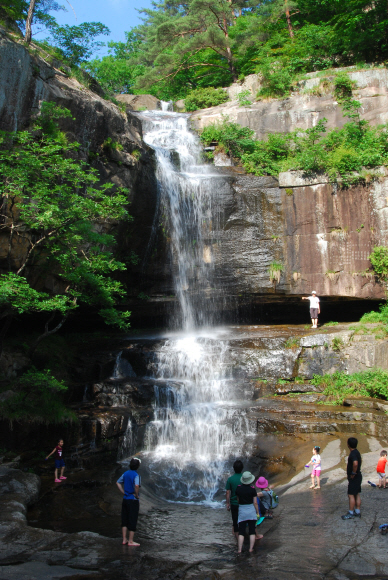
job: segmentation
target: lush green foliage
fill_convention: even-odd
[[[380,323],[388,324],[388,306],[386,303],[380,306],[380,312],[372,311],[363,315],[360,320],[361,323]]]
[[[344,399],[351,396],[359,396],[374,397],[388,400],[388,372],[380,369],[376,369],[363,372],[348,374],[344,372],[339,372],[329,375],[314,375],[311,383],[316,386],[324,387],[323,395],[325,395],[336,404],[342,404]]]
[[[386,281],[388,280],[388,247],[382,246],[378,246],[380,247],[375,247],[372,253],[369,258],[371,262],[373,268],[379,278]]]
[[[226,92],[221,88],[215,89],[217,88],[208,87],[210,88],[200,88],[193,91],[189,93],[185,100],[185,107],[186,111],[192,111],[218,105],[223,103],[228,100],[228,96]]]
[[[368,62],[385,62],[388,58],[388,15],[386,0],[331,0],[268,0],[261,2],[234,0],[163,0],[152,4],[151,8],[142,10],[143,22],[128,33],[127,42],[110,43],[111,55],[85,64],[87,68],[108,91],[152,92],[165,100],[183,98],[194,89],[212,86],[225,87],[240,76],[256,72],[262,74],[263,84],[259,97],[288,95],[294,88],[296,78],[308,72]],[[42,24],[51,31],[51,38],[75,63],[89,59],[90,51],[99,48],[94,35],[106,33],[102,23],[88,23],[72,27],[58,26],[51,12],[63,8],[53,0],[36,0],[35,21]],[[28,7],[27,0],[3,0],[0,13],[19,22],[23,26]]]
[[[49,13],[64,10],[63,6],[59,4],[54,0],[36,0],[34,9],[33,22],[39,29],[46,29],[56,24],[55,18]],[[25,24],[30,2],[26,0],[2,0],[0,8],[0,18],[3,15],[12,21],[17,22],[19,26],[23,29]]]
[[[123,56],[129,67],[142,66],[143,70],[137,69],[135,84],[130,90],[152,92],[165,99],[183,98],[194,89],[211,86],[216,87],[226,86],[240,76],[256,72],[263,76],[263,85],[259,97],[287,95],[295,87],[295,78],[308,72],[367,62],[384,62],[388,57],[388,14],[385,0],[349,0],[345,2],[322,0],[268,0],[264,2],[244,2],[240,0],[163,0],[153,4],[151,9],[142,10],[144,22],[131,31],[140,42],[135,53],[128,53]],[[114,66],[109,79],[109,68],[93,63],[93,70],[98,80],[110,86],[119,72]]]
[[[0,417],[11,421],[20,420],[39,423],[60,423],[66,421],[72,421],[76,420],[75,414],[66,407],[62,400],[62,396],[67,389],[63,381],[58,380],[53,376],[49,370],[41,371],[32,368],[12,382],[11,388],[14,394],[6,399],[2,404],[0,410]]]
[[[54,43],[60,48],[68,62],[73,65],[77,65],[91,57],[94,52],[105,44],[100,41],[94,39],[102,35],[107,35],[111,32],[106,26],[98,22],[88,22],[77,26],[73,26],[65,25],[61,26],[57,25],[53,26],[51,32]]]
[[[126,201],[125,190],[115,190],[111,184],[96,186],[100,178],[95,170],[74,158],[77,153],[78,143],[69,144],[58,126],[59,119],[70,116],[69,110],[59,108],[50,102],[42,105],[41,113],[32,132],[26,131],[11,134],[2,133],[0,143],[0,189],[2,212],[5,218],[1,228],[9,235],[9,249],[16,242],[22,243],[26,249],[16,272],[9,255],[9,271],[0,276],[0,295],[1,317],[33,311],[48,311],[65,315],[82,302],[98,308],[100,314],[108,324],[114,324],[122,328],[127,326],[128,312],[122,312],[116,308],[117,301],[125,293],[122,286],[113,274],[126,266],[113,257],[112,250],[115,240],[109,232],[111,221],[129,218],[125,209]],[[57,291],[53,296],[35,289],[40,277],[46,277],[48,273],[56,279]],[[33,232],[32,236],[26,235],[25,228]]]
[[[218,142],[219,146],[241,161],[246,170],[257,175],[278,175],[280,171],[295,170],[302,170],[307,174],[326,172],[333,181],[341,179],[344,186],[363,178],[367,180],[374,176],[362,171],[382,165],[388,164],[388,134],[386,126],[372,127],[367,122],[360,119],[358,112],[360,103],[345,97],[342,101],[344,112],[351,120],[342,127],[326,133],[326,119],[319,121],[315,127],[284,134],[268,134],[267,140],[253,140],[253,132],[227,120],[206,127],[201,134],[201,140],[206,145],[212,142]]]
[[[256,141],[253,139],[254,131],[246,127],[243,127],[237,123],[229,122],[225,116],[222,123],[217,123],[211,124],[204,128],[201,134],[201,140],[206,146],[213,142],[217,142],[219,147],[223,149],[227,153],[232,155],[233,157],[240,158],[246,153],[250,153],[254,151]]]

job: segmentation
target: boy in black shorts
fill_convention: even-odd
[[[359,452],[357,449],[358,441],[355,437],[350,437],[347,442],[348,447],[350,451],[347,461],[348,496],[349,498],[349,509],[348,513],[342,516],[343,520],[353,519],[357,517],[361,518],[360,506],[361,508],[361,495],[360,497],[362,479],[361,468],[362,460]]]

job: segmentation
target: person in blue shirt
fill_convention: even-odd
[[[123,545],[135,546],[139,546],[139,543],[134,542],[134,535],[136,528],[139,511],[139,499],[140,477],[137,472],[141,462],[140,459],[132,458],[129,465],[129,469],[117,480],[117,487],[124,496],[122,504],[122,510],[121,515],[122,523]],[[127,530],[129,533],[129,538],[127,541]]]

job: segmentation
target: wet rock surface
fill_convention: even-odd
[[[113,473],[108,471],[101,473],[101,486],[82,492],[82,481],[86,475],[70,471],[68,475],[69,487],[54,486],[46,476],[43,481],[41,498],[29,512],[30,524],[65,530],[72,523],[76,528],[83,527],[89,531],[69,533],[28,526],[25,519],[26,504],[36,499],[38,485],[36,477],[3,467],[0,474],[2,504],[14,501],[5,490],[4,481],[18,488],[17,504],[12,505],[16,515],[10,519],[1,509],[0,577],[18,580],[41,578],[49,580],[59,577],[105,579],[158,579],[221,578],[242,580],[247,577],[298,580],[306,578],[335,580],[371,577],[383,579],[388,573],[386,558],[386,537],[380,534],[378,526],[388,520],[386,490],[371,488],[366,482],[375,479],[375,466],[381,447],[386,445],[386,441],[360,435],[360,449],[363,459],[362,518],[343,522],[340,517],[347,509],[346,481],[345,476],[346,438],[302,435],[294,438],[271,435],[258,440],[261,455],[267,458],[267,473],[276,484],[280,502],[272,520],[265,520],[260,529],[264,536],[250,556],[246,547],[239,558],[231,531],[231,518],[225,509],[214,509],[203,506],[164,503],[144,489],[137,538],[141,545],[137,550],[121,546],[119,525],[120,497],[115,487]],[[303,464],[310,459],[312,444],[322,445],[321,453],[323,468],[320,490],[310,490],[309,470],[303,469]],[[39,523],[32,521],[42,507],[55,519]],[[256,473],[253,459],[250,468]],[[103,536],[103,529],[112,537]]]

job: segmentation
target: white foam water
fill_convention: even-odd
[[[157,111],[139,113],[143,126],[144,141],[155,150],[160,201],[171,246],[174,284],[179,307],[171,325],[182,330],[182,335],[164,341],[156,352],[156,378],[174,381],[171,386],[155,386],[154,420],[147,427],[146,437],[148,465],[155,488],[161,495],[172,500],[212,503],[223,487],[225,474],[230,468],[225,461],[242,453],[245,436],[250,428],[244,412],[229,403],[233,398],[232,380],[227,370],[228,342],[225,337],[216,335],[214,327],[217,321],[215,303],[222,300],[222,291],[214,283],[214,268],[213,245],[217,243],[212,236],[216,200],[225,178],[201,161],[202,151],[198,137],[189,130],[189,115],[167,112],[163,106],[163,112]]]

